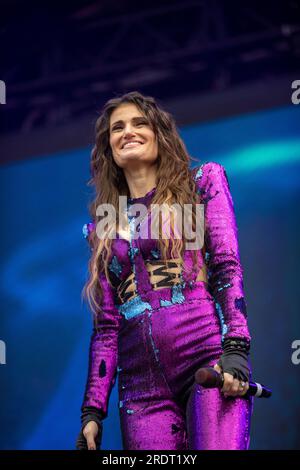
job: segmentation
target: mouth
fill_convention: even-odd
[[[137,141],[130,141],[125,143],[124,143],[121,148],[122,149],[137,147],[138,146],[143,145],[143,142]]]

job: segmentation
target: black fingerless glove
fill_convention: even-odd
[[[221,367],[222,371],[231,374],[235,378],[241,381],[249,382],[250,374],[250,369],[248,359],[250,348],[250,342],[242,338],[226,338],[223,342],[223,351],[224,351],[217,364]]]
[[[87,441],[83,434],[83,430],[86,425],[89,421],[95,421],[98,426],[98,431],[97,435],[95,439],[96,449],[99,450],[101,449],[102,434],[103,430],[103,426],[102,421],[104,417],[101,411],[95,407],[89,406],[91,407],[83,407],[81,415],[81,429],[76,441],[76,450],[88,450]]]

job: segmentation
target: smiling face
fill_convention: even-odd
[[[137,106],[131,103],[124,103],[116,108],[112,113],[110,117],[110,144],[112,151],[113,157],[117,165],[122,168],[130,168],[130,166],[141,166],[153,163],[157,159],[158,153],[158,147],[157,140],[148,120],[137,107]]]

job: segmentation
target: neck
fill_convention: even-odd
[[[144,169],[140,171],[135,173],[125,174],[127,181],[131,198],[138,198],[142,197],[148,193],[152,189],[156,186],[156,167],[149,167],[151,168]]]

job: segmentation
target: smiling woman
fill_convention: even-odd
[[[202,163],[194,170],[190,170],[190,157],[178,133],[173,117],[161,108],[152,97],[145,97],[136,91],[107,101],[96,125],[96,143],[91,156],[91,183],[95,186],[96,196],[90,207],[92,222],[86,225],[85,235],[91,245],[91,257],[89,263],[90,276],[84,288],[84,293],[94,314],[94,326],[91,338],[88,375],[82,408],[82,426],[76,447],[94,449],[100,446],[102,431],[102,420],[107,417],[109,397],[118,372],[119,410],[123,444],[124,449],[180,450],[191,449],[247,449],[249,445],[250,425],[253,398],[245,396],[251,372],[248,357],[250,342],[234,211],[226,171],[220,164],[213,162]],[[139,219],[129,211],[132,206],[142,203],[146,210],[142,226],[150,228],[153,215],[152,206],[178,205],[182,210],[187,203],[192,207],[189,233],[194,233],[197,226],[197,207],[201,202],[204,206],[205,224],[204,245],[190,250],[185,229],[178,239],[173,219],[169,238],[162,237],[163,227],[159,226],[159,237],[134,236],[139,227]],[[119,196],[129,197],[125,212],[130,228],[127,237],[99,238],[96,230],[99,207],[110,204],[114,207],[118,228],[123,217],[119,205]],[[224,389],[204,389],[194,381],[194,376],[199,367],[213,366],[224,374]]]

